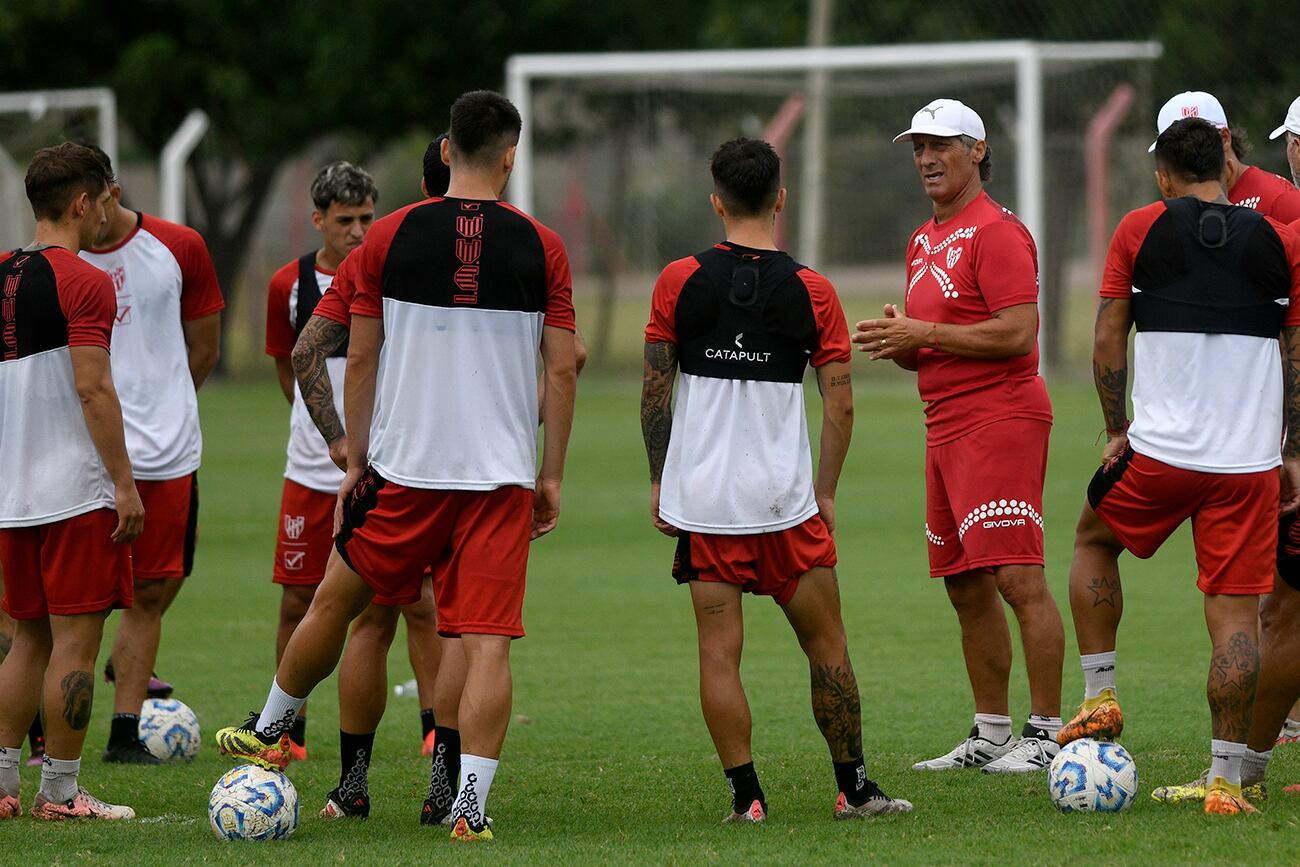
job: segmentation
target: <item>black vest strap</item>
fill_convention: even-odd
[[[298,260],[298,287],[295,312],[295,334],[301,334],[322,296],[316,276],[315,264],[316,250],[301,256]],[[341,346],[328,357],[346,357],[349,343],[345,340]]]

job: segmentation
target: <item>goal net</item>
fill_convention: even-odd
[[[9,249],[31,242],[34,222],[25,192],[24,179],[27,165],[36,150],[68,140],[93,142],[105,150],[116,167],[117,147],[116,102],[112,91],[105,88],[0,92],[0,248]]]
[[[891,142],[917,109],[938,97],[961,98],[985,120],[995,170],[988,191],[1029,226],[1040,252],[1045,363],[1069,362],[1090,341],[1074,327],[1073,308],[1092,304],[1095,279],[1088,220],[1111,229],[1124,211],[1156,196],[1146,149],[1155,128],[1150,66],[1160,53],[1159,43],[991,43],[738,51],[516,56],[507,65],[508,90],[525,120],[508,197],[560,232],[571,252],[576,293],[583,297],[582,325],[596,361],[639,358],[638,326],[659,267],[717,242],[721,229],[707,202],[710,155],[720,142],[742,135],[769,139],[781,154],[789,202],[778,224],[778,241],[798,259],[830,276],[841,292],[850,320],[879,312],[879,302],[900,300],[903,279],[903,246],[931,209],[914,171],[909,146]],[[1089,170],[1089,132],[1105,139]]]

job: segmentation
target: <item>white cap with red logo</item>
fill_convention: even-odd
[[[1300,135],[1300,97],[1297,97],[1291,104],[1284,122],[1269,135],[1270,140],[1276,139],[1281,136],[1286,132],[1290,132],[1296,135]]]
[[[975,111],[956,99],[936,99],[914,114],[911,125],[907,130],[894,137],[893,142],[910,141],[914,134],[925,134],[943,137],[969,136],[980,141],[985,140],[985,128],[981,118]]]
[[[1187,91],[1170,98],[1160,109],[1157,122],[1157,136],[1163,133],[1175,122],[1194,117],[1204,120],[1219,128],[1225,128],[1229,126],[1224,110],[1217,98],[1207,92],[1197,91]],[[1153,141],[1147,152],[1153,152],[1157,143]]]

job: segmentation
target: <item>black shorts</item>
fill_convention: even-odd
[[[1300,521],[1297,521],[1297,512],[1288,512],[1279,518],[1278,543],[1276,565],[1279,576],[1295,590],[1300,591]]]

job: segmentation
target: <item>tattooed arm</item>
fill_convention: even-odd
[[[823,403],[823,416],[819,464],[814,488],[820,515],[831,533],[835,533],[835,518],[834,503],[838,482],[851,439],[854,412],[851,379],[851,365],[847,362],[832,362],[817,368],[816,372]]]
[[[1294,511],[1300,504],[1300,327],[1288,327],[1283,329],[1281,336],[1284,371],[1284,409],[1283,416],[1286,429],[1286,439],[1283,450],[1282,495],[1281,507],[1283,511]]]
[[[1131,301],[1117,298],[1103,297],[1100,302],[1095,327],[1093,358],[1094,378],[1105,422],[1108,440],[1102,456],[1103,463],[1121,454],[1127,444],[1128,415],[1127,411],[1128,349],[1128,335],[1133,323]]]
[[[344,428],[336,410],[332,385],[326,362],[331,353],[343,344],[348,335],[348,328],[326,317],[313,314],[299,336],[292,353],[292,364],[304,402],[310,416],[328,445],[331,459],[344,471],[347,467],[347,448]]]
[[[649,463],[651,486],[651,512],[655,527],[665,535],[676,536],[678,530],[659,518],[659,502],[660,486],[672,427],[672,392],[677,369],[676,345],[666,342],[650,342],[645,345],[644,356],[643,388],[641,404],[641,425]]]

